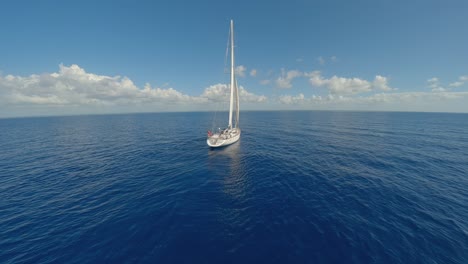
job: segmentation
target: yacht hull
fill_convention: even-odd
[[[219,134],[215,134],[210,137],[208,137],[207,142],[208,146],[215,148],[216,147],[221,147],[225,146],[230,145],[236,142],[240,139],[240,136],[241,132],[239,128],[238,131],[233,135],[229,137],[223,137],[223,135]]]

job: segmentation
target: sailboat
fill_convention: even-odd
[[[240,139],[241,131],[239,127],[239,95],[238,91],[237,82],[235,78],[235,72],[234,49],[234,28],[233,19],[230,22],[230,49],[231,53],[230,82],[230,101],[229,114],[228,127],[224,129],[219,129],[214,133],[208,130],[208,135],[207,142],[208,146],[213,147],[219,147],[226,146],[232,144],[236,142]],[[233,124],[234,112],[234,108],[235,106],[235,121]],[[234,106],[234,100],[236,102]]]

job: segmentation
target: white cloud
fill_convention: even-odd
[[[431,90],[433,92],[444,92],[449,90],[441,86],[438,78],[436,77],[434,77],[427,80],[428,86]]]
[[[24,103],[28,104],[47,105],[63,105],[68,103],[66,100],[62,99],[55,95],[40,96],[34,95],[29,96],[27,95],[19,94],[15,94],[10,97],[14,103]]]
[[[331,109],[354,110],[379,110],[426,111],[442,111],[467,112],[468,92],[440,92],[436,93],[430,92],[402,92],[400,93],[379,93],[366,96],[347,96],[330,94],[326,96],[320,96],[314,95],[310,97],[305,97],[302,93],[295,96],[289,95],[283,95],[277,98],[277,102],[284,106],[287,109]]]
[[[305,101],[305,97],[304,94],[300,93],[299,95],[295,96],[287,95],[283,95],[278,98],[279,102],[285,104],[299,104],[304,102]]]
[[[206,88],[200,97],[205,98],[211,101],[218,101],[216,102],[228,101],[230,96],[230,90],[228,84],[216,84]],[[244,89],[241,85],[239,88],[239,93],[240,101],[249,103],[256,102],[267,102],[267,97],[263,95],[258,95],[251,93]]]
[[[303,58],[298,58],[297,57],[296,62],[303,62]]]
[[[450,87],[459,87],[465,84],[468,80],[468,76],[460,76],[459,79],[460,80],[449,84]]]
[[[380,93],[367,97],[359,97],[355,99],[363,102],[395,102],[414,103],[418,101],[430,102],[451,99],[457,99],[468,98],[468,92],[450,92],[442,91],[437,93],[427,92],[413,92],[391,93]]]
[[[206,98],[212,101],[227,101],[230,95],[228,85],[224,84],[217,84],[209,86],[205,89],[201,96],[201,97]]]
[[[203,98],[198,97],[194,97],[186,95],[172,88],[165,89],[159,88],[153,88],[148,84],[146,84],[143,90],[139,90],[142,91],[138,93],[139,99],[145,102],[159,101],[181,103],[186,103],[190,102],[197,103],[202,103],[207,101]]]
[[[20,106],[34,106],[76,107],[86,108],[100,106],[118,107],[123,106],[162,105],[166,104],[184,106],[203,105],[210,101],[218,101],[229,90],[226,84],[219,84],[210,86],[199,96],[190,96],[172,88],[151,87],[148,83],[140,90],[128,77],[98,75],[88,72],[76,65],[67,66],[61,65],[59,71],[55,73],[29,76],[25,77],[9,75],[4,77],[0,76],[0,101],[1,105]],[[243,102],[264,102],[268,99],[262,95],[256,95],[247,91],[240,86],[240,97]]]
[[[245,77],[245,73],[247,69],[245,66],[241,65],[240,65],[236,67],[235,70],[236,76],[243,77]]]
[[[335,56],[331,56],[330,59],[332,62],[336,62],[337,61],[337,57]]]
[[[257,74],[257,70],[256,69],[252,69],[250,72],[250,76],[255,77]]]
[[[387,78],[379,75],[376,76],[373,82],[372,82],[358,78],[345,78],[336,76],[336,75],[328,79],[326,79],[322,76],[320,71],[314,71],[310,73],[307,73],[306,76],[309,77],[309,81],[313,86],[318,87],[325,87],[329,90],[331,94],[340,95],[349,95],[368,92],[375,90],[390,91],[394,89],[389,86]]]
[[[374,80],[373,83],[374,90],[375,89],[383,91],[390,91],[395,90],[395,89],[388,86],[388,82],[387,78],[379,75],[377,75]]]
[[[294,70],[287,71],[287,73],[283,68],[281,71],[281,75],[277,78],[276,83],[276,85],[280,88],[287,89],[292,88],[292,80],[303,75],[300,71]]]
[[[251,93],[247,91],[241,86],[239,88],[240,92],[239,93],[240,100],[241,102],[254,103],[262,103],[267,101],[268,100],[266,96],[262,95],[258,95]]]
[[[459,87],[463,85],[464,83],[465,82],[457,81],[456,82],[450,83],[449,86],[452,87]]]
[[[26,77],[15,76],[9,75],[4,78],[0,78],[0,90],[2,90],[9,103],[14,104],[68,105],[113,105],[152,102],[198,102],[203,99],[186,95],[179,92],[171,88],[166,89],[156,88],[151,88],[148,83],[143,89],[139,89],[129,78],[117,76],[113,77],[88,73],[83,69],[76,65],[67,66],[61,65],[59,71],[51,74],[33,75]]]
[[[445,88],[441,87],[434,87],[436,88],[432,88],[432,92],[444,92],[449,91]]]
[[[278,98],[278,102],[289,105],[300,105],[305,106],[310,105],[308,106],[319,105],[328,105],[347,102],[347,103],[351,102],[357,98],[353,97],[347,97],[340,95],[327,94],[326,96],[314,95],[308,98],[301,93],[295,96],[287,95],[283,95]]]
[[[192,96],[170,87],[166,84],[162,87],[152,87],[149,83],[140,88],[128,77],[101,75],[90,73],[76,65],[66,66],[61,65],[56,73],[25,76],[0,75],[0,116],[7,116],[22,115],[100,113],[107,112],[172,111],[208,110],[218,101],[228,101],[229,91],[227,84],[217,84],[206,87],[200,95]],[[293,79],[306,76],[312,86],[326,88],[327,94],[307,96],[305,92],[294,95],[284,94],[272,100],[265,96],[249,92],[243,86],[239,87],[241,101],[249,109],[351,109],[384,110],[451,111],[468,112],[468,92],[453,92],[440,85],[439,79],[435,77],[427,80],[428,87],[433,91],[423,92],[398,92],[389,85],[388,77],[378,75],[372,80],[334,76],[327,78],[323,76],[320,71],[305,73],[295,70],[287,71],[283,68],[278,80],[264,79],[259,83],[266,85],[274,81],[280,88],[291,88]],[[449,87],[457,87],[468,82],[468,76],[460,76],[457,82],[451,83]],[[241,72],[252,74],[244,68]]]

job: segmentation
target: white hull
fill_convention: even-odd
[[[208,137],[207,142],[208,146],[213,147],[221,147],[226,146],[232,144],[236,142],[240,139],[240,135],[241,133],[240,129],[232,129],[228,134],[218,133],[211,135],[213,136]]]

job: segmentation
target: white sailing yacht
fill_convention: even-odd
[[[232,144],[238,141],[240,137],[241,131],[239,127],[239,96],[237,84],[235,77],[234,49],[234,30],[233,19],[230,22],[230,44],[231,56],[230,79],[230,101],[229,116],[228,127],[224,129],[220,129],[214,133],[208,130],[208,135],[207,142],[208,146],[213,147],[220,147]],[[235,121],[233,124],[233,112],[235,106]],[[234,107],[234,105],[234,99],[236,103]]]

